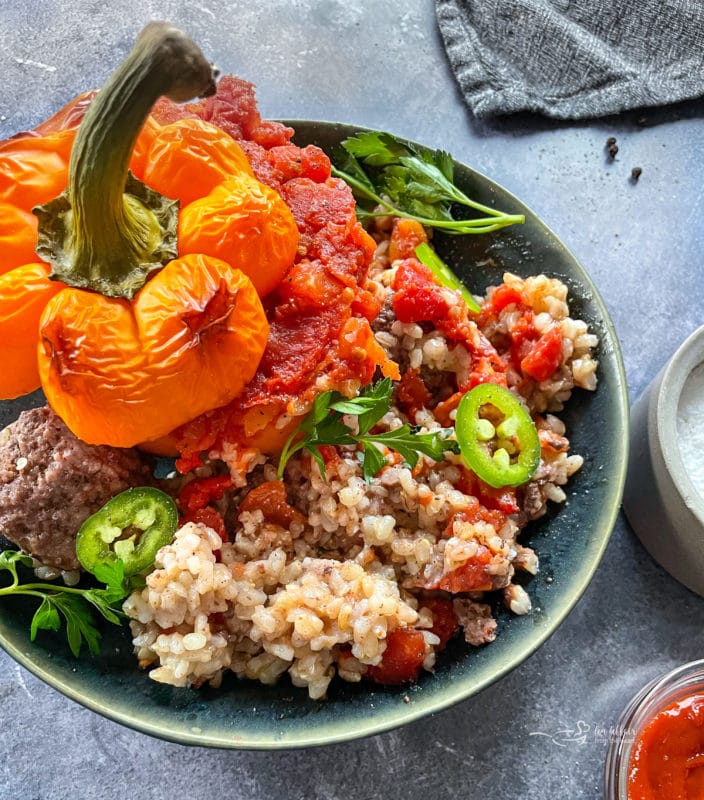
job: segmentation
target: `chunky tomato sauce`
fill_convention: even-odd
[[[555,325],[542,333],[536,328],[534,311],[525,303],[519,291],[505,284],[496,288],[489,301],[482,310],[481,319],[483,325],[496,318],[503,310],[512,304],[521,316],[512,326],[510,334],[509,350],[511,366],[519,373],[536,381],[545,381],[553,376],[561,361],[563,337],[559,325]]]
[[[223,443],[240,443],[266,451],[279,448],[288,434],[283,428],[278,436],[272,434],[272,422],[293,404],[301,408],[320,391],[315,383],[320,376],[327,376],[329,389],[369,383],[377,367],[390,377],[399,378],[398,370],[376,343],[369,324],[379,312],[380,303],[365,286],[366,274],[376,245],[356,219],[354,197],[345,183],[331,177],[331,163],[323,151],[313,145],[301,148],[289,142],[294,131],[280,124],[261,120],[251,84],[231,76],[220,80],[216,96],[180,108],[162,99],[153,112],[160,123],[185,116],[198,116],[217,125],[240,142],[258,179],[278,192],[291,210],[300,232],[298,254],[278,289],[265,299],[270,329],[268,342],[257,372],[242,394],[228,406],[208,413],[183,426],[175,435],[181,458],[176,466],[185,473],[198,463],[202,450],[222,449]]]
[[[465,344],[472,357],[472,368],[465,383],[459,386],[460,396],[478,384],[488,382],[506,385],[506,365],[494,347],[471,320],[466,304],[457,302],[455,294],[438,284],[431,271],[413,255],[400,262],[395,275],[393,304],[396,317],[402,322],[431,323],[451,341]],[[403,253],[404,249],[397,244],[398,251]],[[390,241],[394,242],[395,230]]]
[[[629,765],[628,800],[702,800],[704,796],[704,695],[698,694],[674,702],[658,713],[638,735],[634,745]]]
[[[424,383],[420,370],[408,368],[403,375],[375,340],[370,324],[380,312],[381,302],[366,279],[376,244],[356,219],[354,198],[347,184],[331,177],[331,163],[317,146],[298,147],[290,142],[294,131],[278,123],[261,121],[251,84],[236,78],[223,78],[215,97],[179,108],[162,99],[153,112],[160,123],[194,115],[216,124],[239,141],[257,178],[279,193],[291,211],[299,232],[299,251],[280,285],[263,300],[271,332],[256,374],[239,397],[225,407],[203,414],[173,434],[181,456],[176,466],[184,474],[200,464],[202,451],[236,452],[252,448],[268,454],[278,452],[296,423],[276,425],[284,412],[300,416],[319,392],[333,388],[348,394],[371,382],[377,370],[398,381],[398,405],[412,418],[421,408],[432,408],[440,423],[452,425],[452,414],[465,392],[483,382],[505,385],[510,367],[537,381],[550,377],[559,364],[562,344],[559,328],[540,333],[534,323],[534,313],[516,290],[501,285],[481,311],[480,320],[486,322],[512,303],[520,312],[506,349],[509,355],[502,356],[477,326],[477,318],[456,293],[438,284],[434,275],[415,255],[415,247],[428,239],[420,224],[402,219],[394,223],[389,244],[389,260],[398,263],[393,284],[393,310],[399,321],[439,329],[452,347],[464,347],[471,360],[466,374],[458,375],[457,384],[444,393]],[[416,679],[428,654],[424,631],[416,629],[390,630],[381,662],[368,668],[367,676],[379,684],[397,684]],[[475,498],[473,506],[453,516],[444,535],[452,537],[454,521],[490,523],[499,532],[509,516],[519,510],[515,489],[492,489],[467,470],[460,488]],[[458,567],[429,577],[416,588],[453,594],[500,589],[502,578],[491,571],[493,552],[481,543],[475,554]],[[268,522],[286,527],[300,518],[299,512],[288,503],[282,481],[268,481],[249,491],[239,507],[241,512],[261,510]],[[217,530],[225,528],[216,506],[228,478],[217,477],[189,483],[180,497],[189,519],[212,521]],[[459,628],[451,599],[431,596],[423,602],[433,610],[433,633],[441,640],[435,649],[442,649]],[[340,457],[334,447],[321,448],[326,463]],[[343,669],[348,650],[342,648],[338,662]]]

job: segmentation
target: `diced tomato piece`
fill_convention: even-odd
[[[569,440],[565,437],[551,430],[543,428],[538,428],[538,433],[542,452],[557,453],[568,452],[569,448]]]
[[[398,381],[401,377],[398,365],[388,357],[386,351],[377,341],[367,319],[351,317],[345,324],[341,332],[338,345],[339,359],[348,366],[354,374],[358,374],[364,384],[370,383],[378,366],[384,376]]]
[[[232,478],[228,475],[222,476],[213,476],[192,481],[184,486],[179,493],[178,499],[181,510],[185,514],[189,514],[196,510],[204,508],[212,502],[219,500],[227,489],[232,488]]]
[[[218,83],[217,92],[210,97],[186,105],[187,110],[223,129],[236,139],[251,139],[267,146],[286,144],[293,134],[293,130],[278,123],[266,122],[263,131],[261,117],[257,106],[253,84],[234,76],[227,75],[222,77]]]
[[[498,489],[490,486],[483,482],[479,482],[483,484],[480,491],[482,503],[490,509],[499,511],[504,515],[508,515],[516,513],[520,510],[516,500],[516,488],[506,487]],[[497,530],[501,528],[505,519],[495,520],[498,525]]]
[[[516,498],[516,489],[512,487],[495,488],[481,480],[470,470],[464,469],[458,487],[463,493],[477,498],[483,508],[483,517],[478,510],[476,516],[493,525],[498,532],[506,520],[505,516],[518,512],[519,508]],[[495,510],[501,512],[501,516],[490,513]]]
[[[395,293],[393,297],[393,305],[396,316],[401,322],[437,321],[443,319],[447,316],[450,306],[441,288],[436,283],[430,270],[414,258],[408,258],[401,262],[397,270],[394,281]]]
[[[402,375],[397,392],[398,400],[401,407],[413,420],[415,413],[423,408],[429,408],[431,401],[431,395],[420,375],[419,369],[410,368]]]
[[[487,383],[495,383],[503,386],[507,386],[507,379],[505,371],[496,363],[496,359],[491,356],[480,356],[474,359],[473,368],[466,382],[462,384],[463,393],[471,389],[480,384]]]
[[[269,159],[272,167],[277,171],[279,179],[282,183],[295,178],[307,178],[321,184],[331,176],[331,163],[326,154],[319,148],[313,145],[300,148],[292,144],[287,145],[272,147],[269,151]]]
[[[162,95],[154,104],[151,111],[151,115],[160,125],[167,125],[179,120],[189,118],[198,118],[197,114],[188,110],[185,104],[174,102]]]
[[[264,148],[271,148],[275,146],[281,145],[289,140],[292,135],[292,129],[278,122],[270,120],[262,120],[259,125],[251,134],[252,140]]]
[[[319,450],[326,467],[334,465],[338,465],[343,461],[336,447],[329,445],[319,445],[317,449]]]
[[[196,450],[190,450],[187,445],[180,442],[178,446],[182,448],[182,453],[175,463],[176,470],[181,474],[185,475],[203,464],[201,455],[201,451],[207,448],[203,447]]]
[[[207,506],[206,507],[195,509],[180,518],[180,525],[182,526],[189,522],[202,524],[214,530],[220,537],[224,541],[228,541],[228,535],[223,518],[214,508]]]
[[[429,268],[424,265],[414,257],[403,260],[398,266],[394,279],[393,286],[394,290],[398,292],[411,286],[433,286],[437,284],[433,275]]]
[[[449,309],[448,303],[435,287],[420,287],[403,292],[394,294],[393,305],[397,317],[401,322],[408,323],[426,321],[433,321],[443,318],[447,313]]]
[[[265,401],[275,393],[289,393],[293,395],[298,394],[322,360],[331,342],[338,337],[341,323],[335,307],[316,312],[312,310],[305,314],[293,315],[272,320],[267,346],[260,362],[258,372],[241,399],[242,403],[254,404]]]
[[[486,568],[491,559],[491,552],[484,545],[479,545],[476,555],[459,567],[446,574],[433,586],[426,588],[437,589],[455,593],[492,590],[492,578],[487,572]]]
[[[445,400],[437,404],[433,412],[436,419],[444,426],[450,426],[453,422],[450,416],[451,412],[457,409],[458,405],[465,393],[464,391],[457,391]]]
[[[264,482],[250,491],[239,506],[239,512],[261,510],[266,520],[287,529],[294,521],[302,522],[303,518],[299,511],[288,503],[284,483],[278,480]]]
[[[433,614],[433,625],[431,631],[440,638],[440,642],[437,646],[436,650],[442,650],[450,639],[454,636],[459,627],[459,623],[453,609],[452,602],[448,599],[438,597],[423,601],[422,605],[429,607]]]
[[[426,232],[423,227],[418,221],[398,218],[394,222],[390,239],[388,255],[390,261],[392,262],[398,259],[405,259],[415,257],[415,248],[420,244],[428,241]]]
[[[523,301],[521,295],[516,289],[510,287],[505,284],[501,284],[494,291],[489,302],[491,308],[498,313],[510,304],[519,304]]]
[[[388,685],[396,685],[417,679],[422,667],[422,663],[425,658],[425,640],[421,631],[410,629],[396,629],[388,634],[386,641],[387,645],[380,664],[369,668],[367,675],[377,683]]]
[[[521,361],[520,365],[523,372],[538,381],[548,380],[555,372],[560,365],[562,354],[562,334],[559,326],[555,325],[546,332],[534,343],[529,352]]]
[[[303,175],[308,178],[317,183],[324,183],[331,175],[331,164],[330,160],[323,150],[313,145],[309,145],[301,149],[302,157]]]
[[[352,314],[355,316],[364,316],[369,322],[373,322],[378,316],[381,310],[383,302],[382,298],[365,288],[359,288],[351,307]]]

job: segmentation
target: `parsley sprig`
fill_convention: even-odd
[[[305,450],[314,458],[319,467],[321,474],[325,479],[325,463],[320,447],[325,446],[359,446],[364,478],[370,481],[388,462],[378,446],[383,446],[398,452],[412,469],[416,465],[421,453],[437,461],[442,460],[446,451],[459,452],[457,441],[447,438],[450,432],[446,430],[419,434],[417,427],[406,424],[394,430],[378,433],[369,433],[373,428],[390,409],[393,389],[391,379],[385,378],[375,384],[364,388],[358,397],[350,399],[333,390],[321,394],[315,400],[312,409],[288,439],[281,453],[278,468],[278,477],[282,479],[287,462],[298,451]],[[343,421],[344,414],[356,417],[356,431]]]
[[[453,160],[447,152],[418,147],[402,141],[387,133],[370,131],[360,133],[343,141],[334,158],[333,174],[348,183],[358,201],[357,215],[363,223],[375,216],[396,216],[416,220],[425,226],[437,228],[449,234],[476,234],[489,232],[525,221],[524,215],[507,214],[472,200],[454,184]],[[469,219],[455,219],[450,211],[454,203],[478,212],[481,216]],[[382,206],[383,212],[374,211],[375,206]]]
[[[40,582],[20,583],[18,572],[19,564],[30,568],[33,562],[30,556],[17,551],[7,550],[0,554],[0,569],[10,572],[11,584],[0,589],[0,597],[11,595],[21,595],[37,598],[40,603],[32,619],[30,627],[30,637],[33,642],[39,630],[59,630],[65,624],[68,643],[72,653],[78,658],[84,641],[92,654],[99,654],[101,635],[95,624],[93,608],[107,621],[118,625],[122,622],[119,604],[135,587],[132,580],[125,579],[123,566],[120,560],[112,564],[99,564],[94,571],[94,575],[106,587],[84,589]]]

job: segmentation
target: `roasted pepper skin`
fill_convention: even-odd
[[[222,130],[200,119],[182,119],[163,125],[147,114],[155,96],[143,101],[144,114],[125,123],[123,141],[114,133],[114,149],[105,147],[102,161],[91,149],[100,138],[87,133],[104,118],[106,86],[99,95],[79,98],[35,131],[0,145],[0,162],[16,166],[0,178],[0,234],[19,222],[0,287],[0,358],[16,366],[0,377],[0,399],[13,398],[42,386],[50,404],[76,435],[90,443],[127,447],[158,438],[200,414],[232,400],[252,377],[265,348],[269,328],[260,297],[277,286],[296,256],[299,232],[289,208],[274,190],[256,181],[243,149]],[[139,194],[135,202],[126,178],[128,165],[135,176],[145,178],[182,205],[177,238],[164,226],[156,239],[153,227],[164,225]],[[64,200],[51,201],[40,209],[39,251],[53,266],[26,260],[36,233],[29,209],[67,187]],[[144,30],[131,56],[148,40],[187,37],[160,22]],[[102,187],[119,187],[113,203],[91,213],[91,200],[103,197]],[[145,88],[155,91],[145,57],[135,67]],[[137,253],[135,264],[119,274],[123,239],[127,253]],[[136,84],[114,81],[127,66],[130,58],[111,78],[111,88]],[[215,92],[211,66],[203,61],[203,74]],[[184,82],[174,81],[175,91],[183,93]],[[106,167],[114,150],[116,169]],[[81,246],[95,235],[94,246]]]
[[[0,143],[0,358],[5,366],[0,382],[0,399],[12,399],[34,391],[40,387],[37,353],[40,317],[48,301],[65,286],[62,282],[49,279],[50,266],[37,258],[37,218],[31,211],[36,206],[49,201],[63,192],[67,187],[69,158],[78,127],[96,92],[80,95],[35,129]],[[138,137],[130,167],[138,176],[143,170],[149,144],[159,125],[149,120]]]
[[[255,372],[266,343],[269,327],[259,298],[249,278],[225,262],[205,256],[191,255],[171,261],[130,301],[67,287],[55,295],[44,308],[39,325],[41,337],[37,356],[43,389],[51,406],[79,438],[88,443],[126,447],[167,434],[188,419],[228,402],[242,390]]]
[[[50,299],[65,287],[63,283],[49,280],[49,266],[43,263],[28,263],[0,276],[0,356],[4,365],[0,382],[3,388],[3,399],[18,397],[36,390],[40,384],[37,355],[39,318]]]
[[[275,191],[255,180],[244,150],[223,130],[201,119],[183,119],[163,125],[149,117],[138,137],[130,163],[131,172],[157,191],[180,202],[178,255],[205,254],[224,261],[248,275],[261,298],[278,285],[293,261],[298,247],[298,229],[289,208]],[[0,359],[15,365],[0,378],[0,399],[11,399],[38,389],[41,381],[35,355],[39,341],[39,320],[46,304],[64,284],[49,279],[49,265],[43,267],[35,252],[37,244],[37,219],[31,212],[33,207],[51,200],[67,188],[69,156],[78,127],[95,93],[90,93],[77,98],[35,130],[0,144],[0,303]],[[31,301],[22,297],[29,269],[31,273]]]

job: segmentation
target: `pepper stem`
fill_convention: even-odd
[[[52,265],[52,277],[72,286],[94,290],[108,296],[131,298],[145,282],[150,272],[176,257],[177,201],[168,200],[141,183],[129,173],[129,163],[137,137],[154,103],[162,94],[177,102],[214,94],[217,72],[187,35],[167,23],[151,22],[143,29],[130,53],[92,102],[79,128],[71,154],[68,188],[60,197],[33,210],[39,219],[38,255]]]

